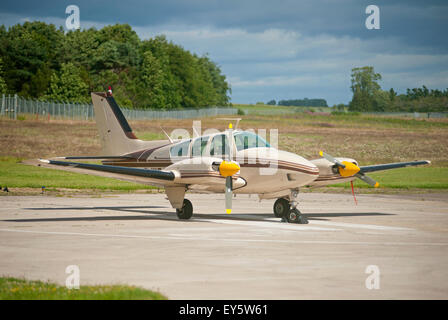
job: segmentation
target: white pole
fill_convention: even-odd
[[[17,120],[17,114],[18,100],[17,102],[18,98],[16,93],[14,96],[14,120]]]

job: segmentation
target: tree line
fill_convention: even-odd
[[[429,89],[424,85],[420,88],[408,88],[405,93],[399,94],[392,88],[388,91],[384,91],[378,83],[382,78],[380,74],[375,72],[373,67],[369,66],[353,68],[351,76],[351,89],[353,93],[353,97],[349,104],[349,111],[376,112],[448,112],[448,88],[444,90],[434,89]],[[339,104],[336,109],[341,109]]]
[[[199,56],[169,41],[162,35],[146,40],[141,40],[128,24],[119,24],[107,26],[99,30],[94,28],[65,32],[61,27],[57,29],[55,25],[37,21],[14,25],[7,29],[4,25],[0,26],[0,93],[18,94],[30,98],[77,102],[89,102],[91,91],[105,91],[110,85],[118,104],[132,108],[170,109],[185,108],[198,108],[212,106],[229,106],[231,89],[219,66],[207,55]]]
[[[278,104],[275,100],[271,100],[266,104],[269,105],[290,106],[300,106],[321,107],[327,107],[327,101],[324,99],[311,99],[306,98],[302,99],[298,99],[282,100],[278,101]]]

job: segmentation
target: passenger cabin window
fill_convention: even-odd
[[[228,138],[226,134],[221,134],[213,137],[210,148],[210,155],[213,156],[219,156],[229,154],[229,147]]]
[[[204,155],[205,151],[209,138],[209,136],[204,136],[206,137],[200,137],[198,138],[193,142],[192,149],[191,153],[193,157],[196,157]]]
[[[264,139],[258,135],[254,133],[244,131],[242,132],[238,132],[234,134],[235,142],[237,150],[239,151],[251,148],[267,147],[271,147],[269,143]]]
[[[189,147],[191,140],[187,140],[189,141],[182,142],[170,148],[170,156],[173,158],[179,157],[183,157],[188,155]]]

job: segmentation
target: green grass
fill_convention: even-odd
[[[160,293],[133,286],[121,285],[82,286],[78,289],[68,289],[64,286],[60,286],[50,282],[32,281],[8,277],[0,277],[0,300],[166,300],[167,298]]]
[[[448,189],[448,168],[442,167],[430,167],[414,167],[395,169],[382,172],[370,173],[368,175],[380,183],[380,188],[399,189]],[[354,181],[354,186],[358,188],[372,188],[368,185],[358,179]],[[341,187],[350,188],[350,184],[348,183],[333,185],[331,187]]]
[[[353,114],[347,113],[349,114],[342,114],[326,116],[314,116],[317,117],[321,117],[323,121],[325,119],[330,119],[331,122],[335,124],[352,126],[355,125],[360,127],[367,126],[389,128],[423,129],[430,128],[448,128],[448,121],[434,121],[434,119],[430,119],[422,118],[421,119],[392,117],[368,115],[359,115]]]
[[[0,158],[0,186],[11,188],[40,188],[44,186],[48,188],[88,189],[111,190],[116,190],[129,191],[143,189],[153,189],[154,187],[115,179],[75,173],[31,166],[18,163],[21,159],[6,157]]]
[[[164,134],[160,132],[161,133],[147,132],[135,131],[135,135],[140,139],[145,140],[166,140],[167,138]]]
[[[8,186],[8,188],[40,188],[44,186],[47,188],[88,189],[130,191],[142,189],[151,189],[154,187],[107,178],[93,176],[24,165],[17,163],[18,159],[12,158],[0,158],[0,186]],[[448,189],[448,168],[427,166],[428,167],[420,167],[404,168],[375,173],[368,174],[380,183],[380,188],[387,189]],[[364,182],[356,180],[354,185],[358,188],[370,188]],[[332,187],[350,188],[349,183],[332,185]]]
[[[356,128],[361,130],[368,129],[402,129],[408,131],[416,131],[420,132],[429,129],[448,129],[448,121],[444,120],[430,119],[396,118],[398,117],[381,117],[370,115],[353,115],[349,114],[335,115],[308,114],[306,113],[294,113],[290,114],[286,117],[280,113],[271,115],[263,115],[259,114],[244,118],[244,125],[265,123],[269,120],[279,123],[284,123],[287,125],[320,127],[328,125],[335,128]]]

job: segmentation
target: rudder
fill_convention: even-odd
[[[151,141],[143,141],[138,139],[134,134],[130,126],[115,100],[112,96],[108,96],[104,93],[92,92],[91,95],[95,114],[95,118],[104,155],[113,156],[119,156],[143,149],[152,145]]]

